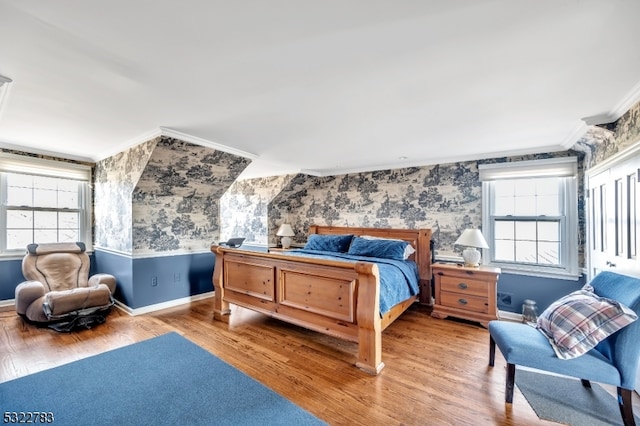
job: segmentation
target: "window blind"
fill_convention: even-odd
[[[36,157],[30,157],[6,153],[0,153],[0,172],[10,172],[61,178],[71,179],[90,182],[91,178],[91,167],[86,165],[49,160]]]
[[[487,181],[503,179],[534,178],[537,177],[564,177],[575,176],[577,173],[577,157],[560,157],[549,159],[485,164],[479,164],[479,177],[481,181]]]

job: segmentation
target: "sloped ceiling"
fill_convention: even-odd
[[[108,157],[156,134],[161,128],[180,137],[245,155],[254,160],[241,176],[254,177],[300,172],[322,175],[566,149],[582,135],[588,125],[615,120],[640,98],[640,1],[625,0],[436,0],[236,0],[232,1],[194,0],[168,1],[0,0],[0,74],[13,79],[0,110],[0,146],[94,161]]]

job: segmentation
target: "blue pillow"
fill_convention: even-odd
[[[304,249],[320,251],[339,252],[345,252],[349,249],[353,236],[354,235],[327,235],[311,234],[309,237]]]
[[[349,248],[348,254],[363,256],[401,260],[405,260],[405,250],[409,243],[405,241],[384,239],[369,239],[357,237],[354,237]]]

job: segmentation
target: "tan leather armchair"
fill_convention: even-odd
[[[90,262],[84,243],[61,243],[29,244],[22,265],[22,271],[26,280],[17,286],[15,292],[16,312],[30,322],[42,324],[68,323],[77,319],[104,314],[110,309],[114,302],[112,295],[116,287],[116,278],[108,274],[97,274],[89,277]],[[85,320],[85,325],[91,322]]]

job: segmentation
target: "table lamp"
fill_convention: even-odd
[[[291,244],[291,237],[295,235],[295,234],[290,224],[282,224],[278,230],[276,235],[281,237],[281,244],[283,249],[289,249]]]
[[[454,244],[467,247],[463,251],[462,255],[464,260],[464,265],[468,267],[478,267],[481,258],[481,254],[478,248],[488,249],[489,247],[484,237],[479,229],[466,229],[459,237]]]

